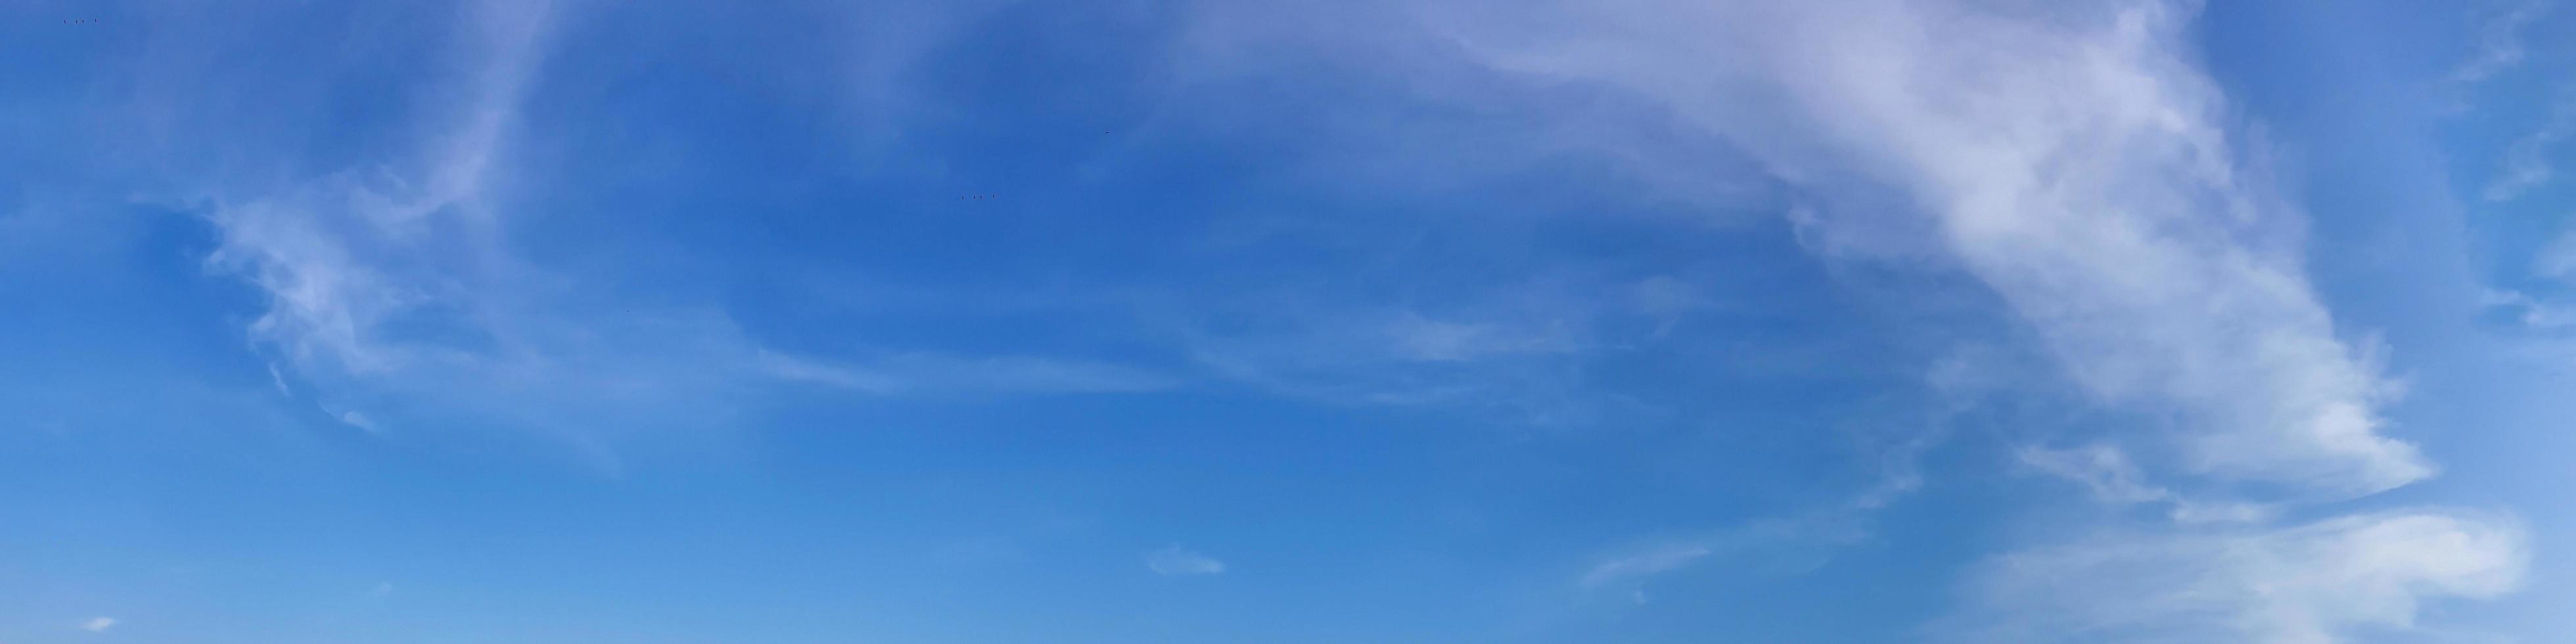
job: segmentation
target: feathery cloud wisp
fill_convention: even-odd
[[[1793,212],[1818,251],[1844,259],[1956,268],[1994,294],[2092,405],[2158,420],[2119,441],[2170,450],[2174,472],[2145,471],[2116,449],[2024,453],[2030,465],[2084,483],[2108,503],[2171,502],[2173,522],[2110,546],[2039,550],[2007,568],[2047,567],[2086,580],[2174,587],[2171,605],[2125,614],[2112,594],[2063,593],[2090,622],[2056,630],[2080,640],[2100,622],[2130,620],[2141,631],[2200,629],[2199,614],[2242,603],[2252,607],[2220,619],[2265,642],[2317,642],[2349,624],[2409,625],[2418,598],[2493,596],[2521,571],[2521,529],[2509,520],[2452,511],[2360,516],[2277,529],[2264,506],[2198,500],[2154,481],[2174,475],[2220,486],[2279,483],[2292,501],[2362,496],[2430,477],[2436,469],[2412,444],[2384,435],[2381,410],[2399,391],[2381,369],[2376,346],[2348,337],[2304,275],[2304,214],[2276,192],[2261,155],[2230,128],[2226,96],[2196,67],[2185,32],[2190,3],[2124,0],[2025,12],[1990,3],[1889,0],[1701,4],[1642,0],[1498,12],[1432,2],[1435,28],[1495,69],[1549,82],[1596,84],[1661,103],[1698,129],[1747,150],[1779,181],[1821,196],[1822,203]],[[2030,602],[1999,602],[2004,623],[2046,613]],[[1699,556],[1681,549],[1630,565],[1652,569]],[[2299,591],[2277,598],[2252,590],[2285,586]]]
[[[1973,589],[1981,612],[1947,625],[1961,641],[2078,642],[2131,641],[2238,641],[2268,644],[2328,644],[2355,627],[2409,628],[2422,602],[2445,597],[2491,598],[2518,588],[2529,554],[2524,531],[2508,519],[2434,510],[2412,510],[2342,517],[2281,529],[2236,529],[2181,535],[2118,535],[2008,555],[1989,562]]]
[[[1154,573],[1165,576],[1186,576],[1218,574],[1226,571],[1226,564],[1216,559],[1174,545],[1146,554],[1145,565]]]
[[[2455,82],[2472,83],[2482,81],[2506,70],[2524,59],[2527,53],[2521,30],[2545,15],[2552,7],[2550,0],[2521,0],[2488,18],[2479,25],[2475,43],[2476,49],[2468,60],[2455,69],[2450,76]]]
[[[2412,445],[2380,435],[2379,407],[2390,391],[2365,350],[2345,342],[2302,273],[2299,214],[2271,192],[2258,160],[2240,152],[2221,123],[2225,100],[2183,53],[2179,27],[2188,10],[2160,2],[2123,2],[2046,17],[2006,15],[1981,6],[1895,0],[1701,5],[1671,2],[1627,2],[1560,11],[1546,26],[1483,24],[1463,17],[1449,29],[1500,69],[1546,78],[1606,84],[1667,103],[1699,127],[1753,151],[1782,179],[1838,195],[1900,190],[1915,216],[1864,202],[1818,209],[1815,226],[1851,238],[1905,238],[1920,230],[2027,322],[2082,390],[2106,405],[2190,419],[2180,442],[2203,473],[2307,485],[2348,495],[2386,489],[2433,473]]]
[[[2561,92],[2546,121],[2541,127],[2515,140],[2508,145],[2501,166],[2482,192],[2488,201],[2509,201],[2545,184],[2553,177],[2554,169],[2549,154],[2568,137],[2576,134],[2576,86]]]

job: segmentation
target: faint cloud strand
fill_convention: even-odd
[[[1848,541],[1858,533],[1830,529],[1837,525],[1823,513],[1794,519],[1772,518],[1678,539],[1652,542],[1614,554],[1589,567],[1577,580],[1577,588],[1587,591],[1638,584],[1648,579],[1700,563],[1712,557],[1734,555],[1756,550],[1764,560],[1776,562],[1787,559],[1781,549],[1796,545],[1832,547]]]
[[[1987,564],[1973,588],[1986,617],[1946,623],[1952,641],[2077,642],[2230,641],[2270,644],[2330,644],[2359,627],[2411,629],[2422,602],[2441,597],[2492,598],[2519,588],[2530,548],[2518,523],[2498,517],[2437,510],[2407,510],[2336,518],[2290,528],[2229,530],[2178,535],[2116,535],[2004,556]]]
[[[916,350],[859,363],[786,354],[766,348],[713,306],[636,305],[596,299],[579,279],[546,270],[511,254],[512,162],[522,99],[540,81],[556,16],[550,4],[489,0],[463,11],[455,77],[432,83],[454,99],[407,124],[424,144],[243,201],[216,199],[206,216],[222,236],[207,265],[260,286],[269,302],[249,330],[255,342],[278,353],[274,375],[280,392],[312,396],[333,419],[375,433],[437,413],[442,426],[493,424],[557,432],[603,463],[615,463],[599,433],[639,436],[654,430],[725,424],[762,386],[785,380],[882,395],[1134,392],[1169,388],[1176,384],[1160,375],[1114,365],[1016,356],[957,356]]]
[[[2455,82],[2472,83],[2483,81],[2519,63],[2526,55],[2526,47],[2521,34],[2522,29],[2547,14],[2553,4],[2547,0],[2522,0],[2484,20],[2477,28],[2476,50],[2467,61],[2455,69],[2450,76]]]
[[[2487,200],[2495,202],[2509,201],[2545,184],[2553,177],[2554,169],[2548,154],[2572,134],[2576,134],[2576,87],[2562,91],[2543,126],[2509,144],[2499,169],[2484,190],[2483,195]]]
[[[1145,564],[1154,573],[1165,576],[1188,576],[1217,574],[1226,571],[1226,565],[1220,561],[1202,554],[1186,550],[1176,544],[1150,553],[1145,558]]]
[[[2160,503],[2168,506],[2168,518],[2182,524],[2221,523],[2255,523],[2271,519],[2273,508],[2242,502],[2198,500],[2146,482],[2145,476],[2123,451],[2108,445],[2095,444],[2077,448],[2059,449],[2024,447],[2015,454],[2022,463],[2042,472],[2082,484],[2098,502],[2114,505]]]
[[[465,55],[476,67],[462,80],[464,100],[452,113],[456,127],[439,129],[433,152],[412,171],[392,167],[343,171],[289,191],[242,204],[219,204],[209,216],[222,233],[222,245],[207,259],[210,265],[246,276],[270,294],[270,307],[251,327],[256,337],[285,351],[293,367],[352,375],[381,374],[415,364],[440,348],[385,339],[385,325],[426,315],[469,324],[491,304],[477,300],[484,286],[467,282],[474,267],[440,252],[460,245],[490,250],[489,225],[466,225],[464,233],[428,222],[433,218],[483,218],[483,183],[497,157],[505,153],[512,114],[536,63],[548,18],[545,3],[484,2],[475,6],[469,28],[473,50]]]
[[[877,395],[1036,394],[1069,393],[1132,393],[1165,390],[1180,386],[1179,381],[1156,373],[1114,364],[1015,356],[971,357],[912,352],[862,363],[832,362],[762,350],[759,357],[759,371],[773,378]]]

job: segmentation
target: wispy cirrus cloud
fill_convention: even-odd
[[[388,131],[344,166],[269,190],[264,182],[216,182],[202,201],[220,242],[206,262],[212,270],[248,281],[265,297],[265,308],[248,327],[255,344],[272,353],[280,391],[310,397],[331,417],[375,434],[423,424],[516,426],[556,433],[596,453],[622,436],[718,425],[735,418],[777,385],[819,385],[844,394],[920,396],[1135,392],[1174,388],[1177,380],[1147,369],[1077,359],[900,348],[850,356],[802,355],[779,350],[752,336],[717,301],[635,297],[606,292],[624,275],[572,272],[523,253],[522,230],[551,224],[538,204],[555,195],[525,158],[552,141],[525,131],[529,96],[545,88],[557,37],[584,16],[550,3],[483,2],[468,4],[434,54],[449,64],[424,77],[421,104],[376,127]],[[894,97],[854,97],[871,120],[905,110]],[[890,69],[862,72],[859,85],[892,83]],[[303,162],[279,152],[268,159],[281,166]]]
[[[759,355],[759,372],[781,380],[808,383],[873,395],[948,395],[1084,393],[1129,393],[1167,390],[1183,385],[1181,380],[1153,371],[1117,364],[1021,356],[964,356],[916,352],[898,354],[863,363],[844,361],[836,362],[764,351]]]
[[[1943,625],[1955,641],[2099,642],[2238,641],[2271,644],[2319,644],[2342,641],[2357,628],[2412,629],[2423,602],[2444,598],[2492,598],[2518,589],[2529,555],[2528,539],[2518,523],[2505,517],[2440,510],[2398,510],[2340,517],[2284,528],[2236,528],[2180,534],[2109,534],[2074,543],[2014,553],[1989,562],[1969,588],[1979,613]]]
[[[2555,171],[2551,156],[2569,136],[2576,135],[2576,88],[2560,91],[2545,122],[2538,128],[2512,141],[2507,147],[2499,167],[2482,192],[2487,200],[2497,202],[2510,201],[2549,182]]]
[[[1856,521],[1858,508],[1835,508],[1794,517],[1760,519],[1722,529],[1652,540],[1615,551],[1588,566],[1576,580],[1577,589],[1589,592],[1617,588],[1633,589],[1659,576],[1715,561],[1734,560],[1757,561],[1761,564],[1738,567],[1737,571],[1764,569],[1786,573],[1803,572],[1829,559],[1832,550],[1850,545],[1864,536]]]
[[[2397,561],[2288,554],[2232,570],[2206,534],[2295,549],[2333,532],[2366,543],[2415,535],[2408,520],[2389,529],[2276,526],[2281,505],[2365,496],[2432,477],[2439,469],[2413,444],[2389,435],[2382,411],[2403,392],[2383,366],[2385,349],[2360,330],[2342,328],[2305,273],[2305,214],[2275,187],[2262,142],[2238,127],[2222,89],[2198,68],[2186,30],[2196,4],[2142,0],[2077,3],[2048,9],[1940,0],[1708,3],[1658,1],[1469,3],[1422,0],[1384,9],[1396,17],[1300,40],[1301,19],[1225,22],[1200,35],[1373,51],[1427,99],[1517,107],[1523,120],[1574,119],[1587,112],[1532,99],[1512,87],[1574,88],[1629,97],[1667,111],[1686,135],[1648,140],[1539,126],[1552,150],[1634,150],[1625,157],[1702,162],[1703,174],[1641,173],[1647,180],[1742,184],[1749,172],[1797,198],[1784,206],[1803,245],[1832,262],[1967,277],[2083,405],[2130,420],[2070,451],[2023,447],[2024,465],[2084,485],[2102,503],[2163,505],[2166,517],[2128,543],[2170,559],[2156,568],[2212,588],[2323,575],[2410,580],[2448,577]],[[2488,595],[2408,582],[2385,585],[2379,594],[2321,594],[2293,608],[2330,617],[2258,631],[2285,641],[2359,622],[2404,626],[2417,598]],[[1577,583],[1591,588],[1679,569],[1726,550],[1716,537],[1658,543],[1593,564]],[[2455,557],[2517,571],[2518,524],[2482,514],[2441,513],[2459,533],[2501,537],[2456,540]],[[1464,347],[1475,329],[1431,326],[1416,347]],[[1996,600],[1981,617],[2001,620],[2049,606]],[[2194,629],[2186,615],[2147,610],[2134,619]],[[1493,77],[1462,81],[1444,56],[1460,57]],[[2282,490],[2269,498],[2204,497],[2202,490]],[[1725,154],[1675,154],[1677,147],[1713,140]],[[1850,512],[1882,507],[1902,493],[1874,493]],[[2143,569],[2096,570],[2107,581]],[[1257,49],[1213,47],[1221,56]]]
[[[1193,576],[1218,574],[1226,571],[1226,564],[1211,557],[1173,545],[1147,554],[1144,561],[1147,568],[1158,575],[1169,576]]]
[[[365,156],[366,161],[243,201],[221,196],[241,188],[220,185],[206,215],[221,237],[207,265],[250,281],[267,296],[267,307],[248,329],[334,417],[372,432],[396,429],[425,409],[463,409],[479,421],[546,426],[629,426],[655,415],[706,420],[695,411],[669,413],[732,388],[751,357],[747,341],[722,317],[701,311],[588,308],[566,278],[518,260],[509,250],[511,171],[520,101],[541,76],[558,12],[548,3],[484,2],[460,12],[449,57],[459,71],[440,82],[452,100],[427,104],[410,120],[389,125],[418,145]],[[619,409],[661,409],[637,416]]]
[[[1600,587],[1617,581],[1656,575],[1689,565],[1717,552],[1711,545],[1692,541],[1652,546],[1641,551],[1616,556],[1594,565],[1580,577],[1578,585],[1587,589]]]
[[[2495,9],[2478,24],[2473,44],[2475,48],[2467,60],[2454,69],[2450,76],[2455,82],[2474,83],[2488,79],[2521,62],[2528,54],[2522,31],[2545,15],[2554,7],[2550,0],[2519,0],[2513,2],[2496,4]]]
[[[2026,465],[2087,485],[2103,503],[2169,503],[2169,521],[2108,548],[2038,546],[2020,561],[2115,562],[2074,574],[2105,583],[2175,587],[2176,604],[2323,579],[2360,580],[2350,593],[2331,584],[2215,620],[2261,642],[2324,642],[2348,625],[2409,626],[2417,600],[2504,593],[2522,566],[2519,524],[2488,515],[2450,511],[2350,517],[2277,528],[2267,504],[2359,497],[2429,478],[2438,469],[2412,444],[2386,435],[2382,411],[2401,391],[2382,366],[2382,348],[2337,322],[2304,273],[2304,213],[2277,193],[2257,142],[2230,128],[2226,95],[2196,67],[2184,30],[2194,6],[2149,0],[2082,3],[2048,11],[1926,0],[1853,0],[1821,3],[1524,3],[1505,13],[1430,1],[1417,5],[1429,28],[1493,69],[1542,82],[1582,84],[1626,92],[1665,105],[1691,126],[1747,151],[1775,179],[1819,197],[1797,222],[1834,260],[1963,272],[1994,295],[2091,407],[2154,420],[2086,449],[2022,451]],[[2211,628],[2203,607],[2127,607],[2107,595],[2064,594],[2097,622],[2126,622],[2147,633]],[[1680,547],[1613,561],[1600,571],[1662,570],[1707,556],[1708,548]],[[2059,595],[1998,593],[1984,617],[2004,623],[2065,608],[2023,599]],[[2186,490],[2233,488],[2249,483],[2275,484],[2287,494],[2250,503],[2202,498]],[[2128,454],[2141,448],[2162,455],[2151,470]],[[2379,556],[2420,546],[2421,559]]]
[[[2263,505],[2234,501],[2198,499],[2146,481],[2146,474],[2120,449],[2104,443],[2060,449],[2026,446],[2014,453],[2020,462],[2037,470],[2083,485],[2098,502],[2113,505],[2164,504],[2170,519],[2182,524],[2260,522],[2271,517],[2273,509]]]
[[[2300,270],[2297,214],[2267,190],[2257,159],[2236,151],[2217,119],[2224,99],[2176,53],[2175,28],[2186,12],[2157,3],[2113,3],[2043,22],[1931,2],[1857,2],[1836,8],[1778,5],[1706,9],[1639,2],[1566,16],[1600,35],[1497,51],[1496,65],[1532,74],[1601,82],[1664,99],[1711,130],[1758,152],[1783,176],[1864,193],[1869,184],[1902,190],[1920,221],[1868,206],[1824,214],[1821,226],[1856,230],[1921,228],[2034,329],[2075,382],[2103,404],[2190,416],[2192,431],[2178,440],[2203,472],[2314,485],[2356,494],[2401,485],[2432,472],[2412,446],[2380,435],[2375,411],[2390,391],[2363,349],[2345,343]],[[1645,61],[1717,60],[1713,86],[1681,73],[1686,67]],[[1948,47],[1925,33],[1980,33],[1980,48]],[[1686,38],[1672,26],[1676,20],[1731,34],[1728,38]],[[1784,105],[1785,113],[1758,112],[1746,105]],[[1767,33],[1734,33],[1759,23]]]
[[[1412,2],[1390,10],[1419,31],[1388,27],[1314,38],[1416,57],[1391,61],[1392,68],[1425,74],[1450,67],[1419,59],[1460,56],[1494,77],[1417,86],[1428,99],[1472,102],[1526,100],[1513,83],[1613,93],[1661,107],[1678,121],[1667,145],[1717,145],[1739,162],[1712,164],[1708,181],[1739,182],[1752,171],[1800,201],[1741,204],[1784,206],[1811,247],[1835,260],[1926,272],[1958,271],[2000,298],[2086,396],[2107,407],[2143,414],[2189,416],[2185,433],[2156,437],[2205,473],[2299,484],[2355,495],[2418,480],[2434,471],[2413,446],[2382,434],[2378,411],[2395,393],[2369,342],[2345,335],[2303,274],[2303,214],[2274,190],[2259,142],[2229,130],[2225,96],[2191,64],[2179,26],[2190,19],[2190,7],[2157,2],[2089,2],[2058,11],[2021,13],[1969,3],[1875,0],[1831,3],[1739,3],[1713,7],[1646,1],[1580,6],[1528,1],[1501,11],[1451,2]],[[1245,27],[1238,20],[1207,31],[1246,30],[1251,41],[1277,40],[1298,21]],[[1581,116],[1553,103],[1514,104],[1528,121]],[[1614,151],[1656,143],[1623,138],[1570,146]],[[1979,33],[1980,46],[1960,48],[1926,33]]]

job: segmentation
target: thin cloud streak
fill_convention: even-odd
[[[1970,587],[1979,612],[1941,624],[1949,641],[2088,642],[2238,641],[2266,644],[2325,644],[2342,641],[2357,628],[2413,630],[2423,603],[2442,598],[2495,598],[2520,587],[2530,554],[2525,531],[2511,518],[2443,510],[2400,510],[2342,517],[2278,529],[2235,529],[2174,535],[2109,534],[2074,543],[2005,555],[1987,563]]]
[[[1162,576],[1193,576],[1218,574],[1226,571],[1227,567],[1223,562],[1199,553],[1183,549],[1177,544],[1145,555],[1145,564],[1150,571]]]
[[[2548,120],[2539,128],[2515,140],[2508,145],[2499,168],[2482,193],[2485,199],[2492,202],[2512,201],[2532,190],[2546,185],[2553,177],[2555,170],[2549,155],[2569,137],[2576,134],[2576,86],[2561,91],[2549,114]]]
[[[2483,81],[2509,69],[2523,60],[2528,52],[2521,31],[2548,13],[2554,6],[2549,0],[2521,0],[2483,21],[2477,28],[2476,49],[2468,60],[2455,69],[2449,76],[2454,82],[2475,83]]]

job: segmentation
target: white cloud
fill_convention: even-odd
[[[117,624],[117,620],[107,617],[96,617],[85,621],[78,627],[83,630],[95,633],[103,632]]]
[[[1156,574],[1167,576],[1185,576],[1217,574],[1226,571],[1226,565],[1221,561],[1174,545],[1146,554],[1145,565]]]
[[[271,378],[272,383],[276,391],[282,395],[289,396],[295,395],[293,391],[288,385],[283,374],[276,364],[273,362],[266,365],[267,371]]]
[[[245,203],[219,204],[209,216],[222,233],[221,245],[208,260],[211,265],[242,274],[269,293],[270,309],[252,325],[256,336],[283,349],[297,367],[312,368],[318,361],[336,369],[363,374],[381,373],[420,359],[423,348],[388,338],[387,326],[427,316],[468,323],[496,306],[480,294],[507,284],[510,274],[483,284],[470,281],[475,269],[490,271],[498,235],[485,204],[487,178],[508,150],[518,102],[541,59],[551,11],[547,2],[480,2],[470,8],[459,58],[469,71],[452,81],[460,102],[437,112],[437,124],[422,124],[430,144],[417,159],[397,159],[382,166],[354,168]]]
[[[2523,292],[2490,290],[2481,294],[2481,305],[2490,309],[2512,312],[2514,322],[2529,330],[2548,331],[2576,327],[2576,307],[2544,300]]]
[[[1566,342],[1541,329],[1512,329],[1489,323],[1457,322],[1432,319],[1413,312],[1404,312],[1388,325],[1386,332],[1397,356],[1408,360],[1431,362],[1455,362],[1516,353],[1562,351]]]
[[[758,356],[759,370],[770,377],[877,395],[1127,393],[1166,390],[1181,385],[1176,379],[1141,369],[1114,364],[1017,356],[967,357],[917,352],[905,353],[861,363],[842,363],[765,351]]]
[[[247,179],[206,189],[207,217],[221,237],[207,265],[250,282],[267,296],[266,308],[249,329],[254,341],[272,352],[279,390],[329,402],[331,417],[371,432],[386,426],[502,426],[549,431],[606,460],[609,435],[638,438],[667,428],[721,425],[737,416],[767,384],[800,382],[860,393],[898,395],[1137,392],[1177,386],[1160,374],[1113,364],[1023,356],[964,356],[908,350],[854,362],[790,355],[765,347],[714,305],[619,302],[590,280],[619,277],[569,273],[521,256],[511,235],[547,214],[525,210],[530,185],[514,165],[522,151],[521,102],[543,79],[557,7],[549,3],[486,0],[463,10],[441,76],[418,84],[427,100],[380,139],[412,144],[373,151],[340,170],[271,190]]]
[[[2058,450],[2027,446],[2015,454],[2021,462],[2044,472],[2081,483],[2091,491],[2095,498],[2105,503],[2128,504],[2167,500],[2173,496],[2169,490],[2143,483],[2139,471],[2122,452],[2107,445],[2096,445]]]
[[[431,143],[417,159],[391,159],[381,166],[353,168],[239,204],[219,202],[209,217],[221,233],[221,244],[207,263],[249,279],[269,294],[269,309],[251,325],[254,337],[284,352],[288,365],[310,376],[376,376],[458,356],[452,347],[402,338],[389,327],[426,322],[484,328],[504,304],[488,294],[525,275],[475,275],[491,272],[497,233],[484,206],[486,178],[507,150],[517,102],[538,63],[548,19],[546,3],[482,2],[469,9],[464,50],[455,54],[469,71],[452,81],[460,102],[432,112],[442,121],[421,126]]]
[[[2186,419],[2188,433],[2176,440],[2201,473],[2303,484],[2347,495],[2386,489],[2433,473],[2412,445],[2380,435],[2379,407],[2391,391],[2366,353],[2345,341],[2302,273],[2301,215],[2273,194],[2263,171],[2231,142],[2218,89],[2189,63],[2179,28],[2188,10],[2158,2],[2109,2],[2025,15],[1996,14],[1993,6],[1909,0],[1847,0],[1836,2],[1702,4],[1646,1],[1572,5],[1507,25],[1491,22],[1504,12],[1456,12],[1443,27],[1500,69],[1562,81],[1600,83],[1663,101],[1697,126],[1749,149],[1782,179],[1830,195],[1896,193],[1902,202],[1852,201],[1818,209],[1815,226],[1933,245],[1996,293],[2043,341],[2081,390],[2105,405]]]
[[[2576,284],[2576,230],[2571,230],[2560,234],[2535,254],[2532,263],[2532,271],[2537,276]]]
[[[2480,305],[2492,311],[2510,313],[2512,321],[2527,331],[2552,332],[2576,327],[2576,307],[2560,300],[2523,291],[2489,289],[2480,294]],[[2534,253],[2530,263],[2531,276],[2564,284],[2576,284],[2576,230],[2561,234]]]
[[[2274,508],[2252,503],[2195,499],[2164,487],[2147,483],[2143,471],[2122,451],[2109,445],[2095,444],[2076,448],[2056,449],[2027,446],[2017,451],[2016,456],[2022,463],[2042,472],[2076,482],[2086,487],[2096,501],[2107,504],[2120,505],[2162,503],[2168,507],[2167,518],[2182,524],[2222,523],[2257,523],[2272,518]]]
[[[1866,538],[1864,512],[1884,506],[1874,495],[1893,493],[1875,489],[1848,503],[1820,508],[1793,516],[1763,518],[1728,527],[1648,541],[1612,552],[1587,567],[1575,580],[1576,589],[1587,591],[1638,586],[1655,577],[1719,559],[1738,559],[1754,563],[1733,569],[1729,573],[1796,574],[1806,572],[1831,560],[1840,550]]]
[[[1585,572],[1579,580],[1579,586],[1590,589],[1622,580],[1656,575],[1689,565],[1716,552],[1706,543],[1676,543],[1655,546],[1642,551],[1623,555],[1601,562]]]
[[[2509,201],[2547,183],[2555,173],[2550,157],[2555,148],[2571,135],[2576,135],[2576,88],[2562,91],[2549,114],[2548,119],[2541,127],[2511,142],[2506,149],[2500,168],[2484,189],[2483,196],[2490,201]]]
[[[1508,5],[1430,0],[1416,5],[1432,31],[1494,69],[1535,83],[1608,88],[1663,105],[1693,128],[1741,148],[1782,184],[1817,199],[1790,210],[1802,244],[1834,259],[1962,271],[1991,292],[2091,406],[2123,412],[2115,444],[2158,448],[2155,473],[2110,446],[2021,453],[2028,466],[2079,482],[2108,504],[2165,503],[2170,518],[2129,536],[2008,556],[1986,586],[1987,624],[2022,624],[1995,641],[2253,641],[2324,643],[2349,626],[2406,627],[2422,598],[2491,596],[2511,590],[2523,566],[2521,529],[2506,520],[2445,511],[2360,515],[2289,528],[2273,527],[2277,505],[2201,499],[2182,490],[2275,490],[2290,502],[2359,497],[2433,476],[2435,469],[2412,444],[2383,435],[2382,407],[2401,393],[2366,334],[2341,328],[2304,273],[2305,216],[2275,189],[2258,142],[2245,140],[2219,87],[2198,69],[2184,28],[2195,3],[2130,0],[2040,5],[1919,0],[1702,3],[1656,0]],[[1718,550],[1693,541],[1608,559],[1583,577],[1590,585],[1674,569]]]
[[[2478,26],[2475,42],[2476,49],[2469,59],[2452,72],[2451,78],[2457,82],[2471,83],[2482,81],[2503,71],[2522,61],[2526,55],[2526,47],[2521,34],[2523,29],[2546,14],[2553,7],[2548,0],[2519,0],[2486,17]]]
[[[1596,302],[1550,294],[1523,293],[1520,301],[1452,306],[1442,310],[1351,302],[1328,294],[1280,295],[1212,305],[1210,309],[1238,316],[1237,309],[1259,311],[1252,324],[1191,326],[1180,331],[1193,364],[1215,378],[1251,386],[1274,394],[1343,404],[1409,406],[1440,405],[1493,410],[1535,424],[1579,421],[1597,413],[1577,391],[1581,384],[1565,380],[1562,363],[1580,358],[1591,333],[1587,316],[1606,310]],[[1193,317],[1219,317],[1203,310]]]
[[[1833,377],[1879,366],[1839,360],[1860,352],[1814,334],[1778,334],[1757,343],[1704,333],[1671,333],[1678,326],[1754,326],[1771,321],[1745,311],[1768,303],[1736,305],[1726,298],[1755,289],[1699,274],[1624,274],[1598,266],[1557,265],[1521,272],[1498,268],[1467,279],[1445,276],[1416,283],[1394,274],[1375,279],[1267,284],[1240,294],[1144,307],[1143,317],[1164,320],[1191,365],[1211,382],[1247,387],[1272,395],[1343,405],[1433,409],[1517,428],[1601,427],[1628,421],[1656,422],[1697,395],[1610,385],[1594,365],[1610,356],[1650,354],[1666,357],[1725,354],[1688,377],[1718,378],[1734,375]],[[1405,285],[1389,290],[1379,279]]]
[[[351,426],[370,433],[383,433],[378,425],[371,419],[356,410],[350,410],[338,413],[337,418],[344,423]]]
[[[686,429],[721,426],[739,414],[761,376],[756,369],[757,346],[726,316],[700,307],[666,304],[639,306],[604,300],[576,277],[553,272],[516,257],[507,238],[515,218],[512,172],[520,98],[537,81],[553,16],[545,3],[476,3],[464,12],[449,56],[454,74],[422,83],[422,96],[438,96],[384,129],[414,146],[378,150],[335,172],[273,190],[247,178],[208,189],[206,216],[221,238],[207,265],[246,280],[267,294],[267,307],[248,329],[255,343],[272,352],[277,369],[339,421],[372,432],[391,426],[435,426],[459,431],[518,430],[543,433],[603,470],[620,468],[619,452],[651,440],[686,441]]]
[[[1980,612],[1945,625],[1959,640],[2034,642],[2151,642],[2230,641],[2269,644],[2326,644],[2340,641],[2355,628],[2410,629],[2423,603],[2444,598],[2491,598],[2517,589],[2529,554],[2525,531],[2511,520],[2454,511],[2414,510],[2343,517],[2291,528],[2231,530],[2190,534],[2109,536],[2075,544],[2010,554],[1987,563],[1973,589]]]

